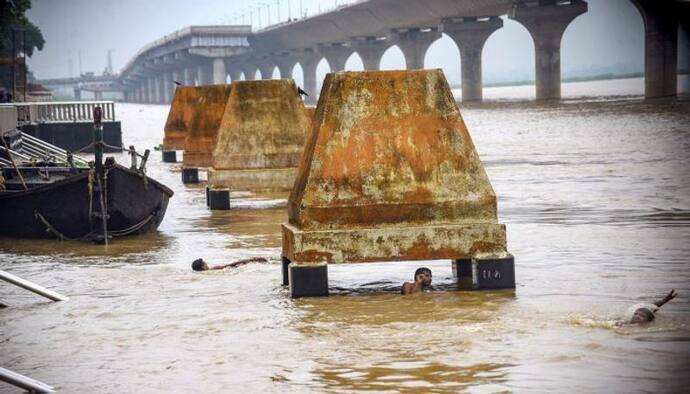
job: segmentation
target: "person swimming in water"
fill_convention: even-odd
[[[630,307],[626,315],[626,321],[623,323],[634,324],[643,324],[648,323],[654,320],[656,312],[665,304],[677,296],[677,292],[675,290],[671,290],[665,297],[651,304],[643,304],[645,303],[636,304]]]
[[[253,257],[255,258],[250,258],[236,261],[225,265],[210,266],[201,258],[196,259],[192,264],[192,269],[195,271],[220,270],[227,268],[235,268],[239,266],[254,262],[258,262],[265,263],[269,261],[265,258],[261,257]]]
[[[425,267],[420,267],[415,271],[414,276],[414,282],[406,282],[402,285],[401,292],[402,295],[406,295],[421,292],[430,287],[432,280],[432,273],[430,269]]]

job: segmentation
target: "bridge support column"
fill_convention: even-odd
[[[256,72],[259,68],[250,63],[247,64],[246,63],[242,69],[245,77],[245,80],[255,80],[256,78]]]
[[[206,64],[199,64],[197,67],[197,82],[198,86],[212,84],[213,80],[212,70],[210,66]]]
[[[172,81],[172,73],[169,71],[165,71],[163,74],[163,104],[169,104],[172,100],[172,91],[174,85]]]
[[[443,20],[443,31],[451,37],[459,47],[461,58],[462,92],[462,101],[481,101],[483,97],[482,84],[482,52],[485,42],[492,33],[503,26],[503,22],[501,18],[497,16],[492,17],[487,20],[479,20],[476,18],[463,18],[460,20]]]
[[[193,86],[194,84],[194,80],[192,76],[193,72],[189,67],[186,67],[182,69],[183,79],[182,83],[186,86]]]
[[[141,98],[141,103],[147,103],[148,101],[148,88],[147,81],[143,80],[139,83],[138,87],[142,93]]]
[[[366,37],[353,42],[353,47],[360,57],[363,63],[364,70],[369,71],[375,71],[380,69],[380,61],[383,54],[391,43],[387,40],[380,40],[375,37]]]
[[[161,75],[157,75],[156,78],[156,103],[161,105],[164,101],[164,77]]]
[[[347,60],[353,52],[352,48],[339,44],[332,44],[334,45],[324,46],[319,49],[319,52],[325,57],[329,64],[331,72],[343,71]]]
[[[645,27],[645,98],[650,99],[668,97],[675,97],[677,93],[677,81],[678,31],[678,10],[673,2],[669,1],[639,0],[631,0],[642,16]]]
[[[273,78],[273,71],[275,67],[273,63],[261,63],[259,66],[260,73],[261,71],[262,80],[269,80]]]
[[[281,79],[293,79],[292,73],[296,62],[293,58],[289,57],[286,55],[278,55],[280,56],[276,63],[279,70]]]
[[[678,61],[678,73],[679,85],[677,94],[679,100],[690,100],[690,11],[687,12],[688,17],[686,21],[681,23],[679,31],[679,37],[678,42],[679,46]],[[690,3],[687,7],[690,8]]]
[[[242,72],[242,70],[238,68],[230,68],[229,73],[229,74],[231,78],[231,82],[235,82],[240,81],[240,77]]]
[[[176,89],[177,85],[176,86],[175,81],[179,83],[184,84],[182,76],[183,76],[183,72],[180,70],[173,70],[172,73],[172,79],[173,83],[172,88],[172,97],[174,97],[174,93]]]
[[[213,71],[213,84],[226,84],[226,77],[227,73],[226,72],[225,61],[221,58],[213,59],[212,65]]]
[[[152,104],[156,102],[156,90],[155,79],[152,77],[148,77],[146,81],[147,81],[148,95],[147,94],[148,99],[147,103]]]
[[[429,46],[441,36],[441,34],[436,28],[425,32],[418,28],[412,28],[398,32],[396,36],[396,42],[402,51],[405,57],[407,69],[424,69],[424,57]]]
[[[303,71],[304,85],[303,90],[309,94],[305,99],[305,103],[310,104],[316,104],[318,94],[317,90],[316,71],[317,66],[320,59],[319,55],[318,55],[312,51],[305,51],[300,61]]]
[[[581,0],[572,0],[568,3],[560,3],[555,0],[543,0],[533,7],[530,3],[515,3],[511,11],[510,17],[525,26],[532,36],[535,46],[536,90],[536,100],[553,99],[561,99],[561,92],[560,46],[563,33],[569,24],[579,15],[586,12],[588,8],[587,3]]]

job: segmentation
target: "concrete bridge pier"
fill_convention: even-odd
[[[677,80],[678,32],[678,10],[673,2],[669,1],[647,0],[631,0],[639,11],[643,19],[645,27],[645,98],[650,99],[668,97],[675,97],[677,93]]]
[[[229,73],[232,82],[236,82],[240,80],[240,76],[242,72],[243,71],[239,68],[235,67],[233,68],[227,68],[229,69]]]
[[[182,72],[183,74],[183,79],[182,83],[186,86],[193,86],[194,84],[193,71],[189,67],[185,67]]]
[[[292,72],[296,63],[295,59],[286,54],[278,54],[276,60],[276,64],[279,70],[281,79],[292,79]]]
[[[535,44],[536,94],[536,100],[555,99],[561,99],[561,82],[560,49],[562,35],[569,24],[580,14],[587,12],[588,7],[587,3],[581,0],[572,0],[568,3],[562,3],[555,0],[542,0],[538,4],[530,3],[514,3],[509,17],[521,23],[530,33]]]
[[[262,77],[262,80],[268,80],[272,79],[273,73],[275,66],[272,62],[264,61],[265,62],[260,62],[258,67]]]
[[[244,73],[245,80],[255,80],[256,78],[256,72],[259,68],[251,62],[247,62],[242,68],[242,72]]]
[[[362,61],[364,70],[369,71],[376,71],[380,69],[380,61],[384,52],[387,50],[390,45],[389,40],[379,38],[370,36],[371,37],[364,37],[353,42],[352,45],[353,49],[358,53]]]
[[[472,101],[480,101],[483,99],[482,80],[482,53],[485,42],[492,33],[503,26],[503,21],[500,17],[496,16],[487,19],[467,18],[451,19],[442,21],[443,31],[455,41],[459,48],[461,57],[462,99],[463,102]]]
[[[333,44],[331,45],[323,46],[319,48],[319,51],[326,59],[328,61],[331,72],[343,71],[345,68],[345,64],[350,56],[353,52],[353,49],[347,46],[340,44]]]
[[[180,69],[176,69],[172,71],[172,83],[173,81],[172,89],[172,97],[174,97],[174,93],[175,91],[177,86],[174,82],[176,81],[180,83],[183,83],[182,76],[183,72]]]
[[[204,63],[197,64],[197,82],[198,86],[209,85],[213,83],[213,73],[212,66]]]
[[[156,102],[156,94],[155,81],[154,77],[149,77],[146,79],[147,83],[148,95],[147,94],[148,99],[147,103],[151,104]]]
[[[401,30],[394,36],[397,44],[403,52],[406,62],[407,69],[424,69],[424,58],[427,50],[432,43],[441,37],[441,33],[435,27],[427,30],[416,28]]]
[[[320,58],[319,54],[311,50],[305,50],[299,60],[302,67],[303,73],[304,86],[301,88],[309,94],[305,99],[305,103],[314,105],[317,101],[318,91],[317,92],[316,69]]]
[[[163,74],[163,104],[167,104],[171,103],[172,99],[172,94],[174,87],[173,79],[173,75],[171,71],[165,71]]]
[[[213,76],[213,84],[225,84],[227,75],[226,71],[225,62],[223,58],[217,58],[212,60]]]

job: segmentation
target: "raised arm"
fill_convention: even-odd
[[[671,290],[664,298],[654,303],[657,307],[660,307],[677,296],[677,292],[675,290]]]
[[[219,267],[218,269],[228,268],[229,267],[233,268],[250,263],[255,262],[260,262],[265,263],[269,261],[265,258],[261,257],[252,257],[254,258],[250,258],[236,261]]]

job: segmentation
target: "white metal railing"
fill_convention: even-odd
[[[33,102],[15,103],[11,104],[17,109],[17,119],[20,124],[33,123],[66,122],[92,121],[94,108],[97,107],[102,107],[102,121],[115,121],[115,105],[113,101],[76,101],[74,102]]]

